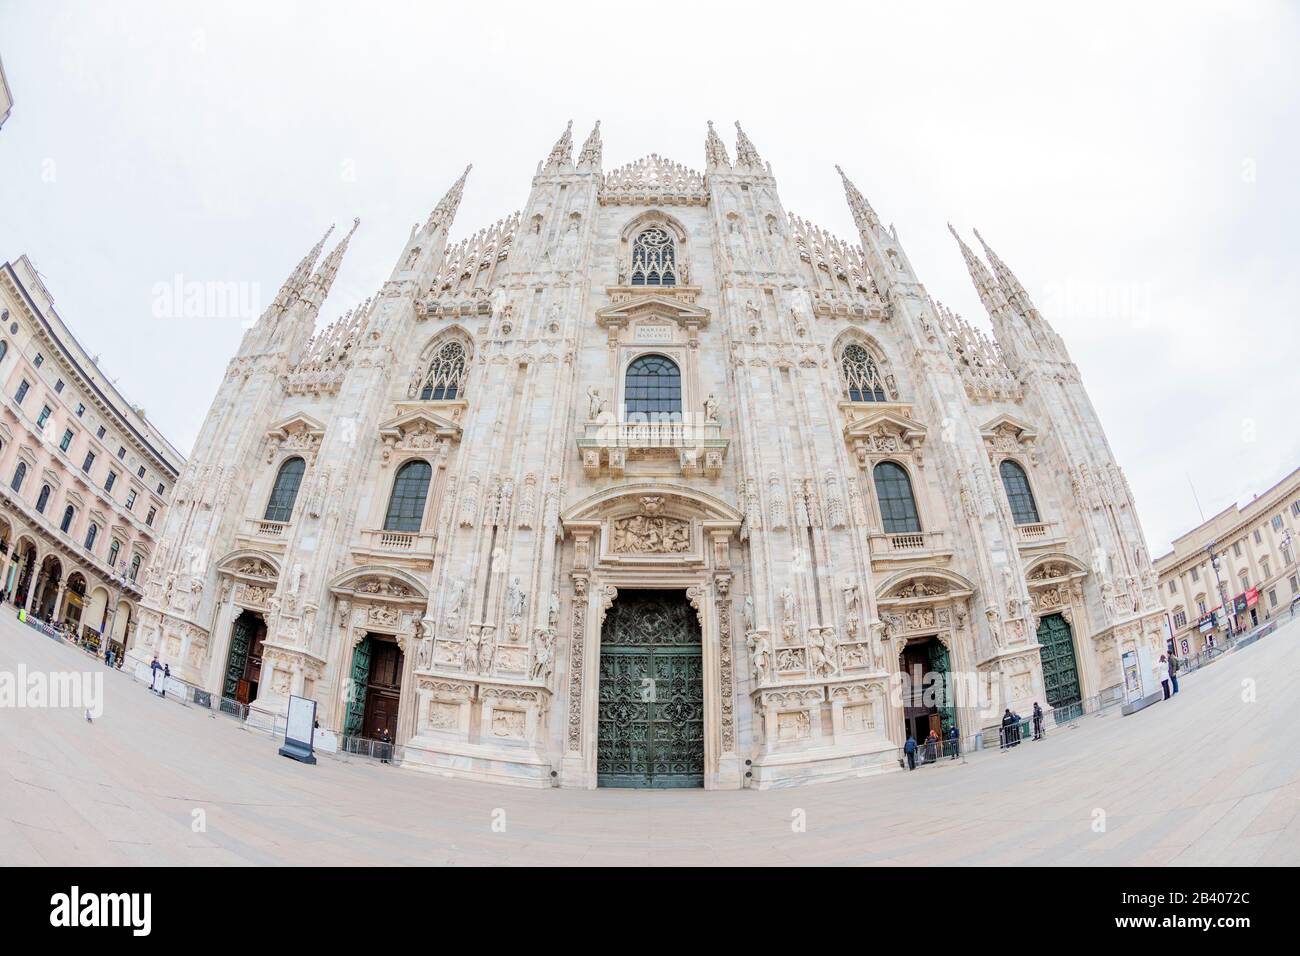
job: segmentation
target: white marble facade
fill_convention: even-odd
[[[710,123],[702,172],[653,155],[613,171],[603,170],[599,124],[576,152],[568,129],[536,170],[524,209],[455,244],[447,243],[466,175],[412,231],[391,276],[374,297],[318,331],[314,324],[349,240],[318,261],[325,239],[303,260],[236,354],[177,487],[146,589],[137,654],[161,653],[184,678],[220,694],[239,616],[261,615],[267,634],[251,721],[283,712],[290,692],[316,698],[322,727],[344,727],[354,649],[367,634],[392,636],[402,650],[396,728],[404,766],[539,786],[594,787],[601,622],[621,588],[680,588],[699,615],[704,677],[705,787],[776,786],[896,768],[904,715],[891,683],[909,643],[937,638],[955,672],[986,677],[1020,713],[1046,698],[1036,629],[1045,614],[1068,620],[1084,698],[1121,683],[1119,655],[1137,642],[1161,643],[1161,601],[1131,496],[1067,349],[1006,266],[985,246],[985,262],[958,240],[996,332],[989,339],[929,298],[896,237],[847,178],[842,181],[859,235],[847,243],[784,210],[771,169],[738,126],[734,162]],[[628,366],[645,355],[672,362],[680,372],[680,420],[642,424],[626,421]],[[428,497],[400,531],[388,517],[397,474],[413,459],[429,465]],[[911,484],[916,519],[909,529],[882,514],[878,474],[902,472]],[[289,514],[267,510],[277,475],[294,458],[303,475]],[[1006,460],[1025,475],[1037,514],[1014,514],[1001,475]],[[964,736],[997,723],[959,693],[955,716]]]

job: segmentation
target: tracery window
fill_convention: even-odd
[[[842,369],[847,389],[849,400],[855,402],[880,402],[887,401],[885,387],[874,358],[866,348],[859,343],[853,342],[845,346],[841,354]]]
[[[1007,459],[1000,464],[1000,473],[1012,512],[1014,521],[1018,525],[1039,523],[1040,519],[1034,498],[1026,475],[1022,467],[1014,461]]]
[[[305,469],[305,461],[299,457],[293,457],[284,462],[279,471],[264,516],[264,520],[285,523],[290,521],[298,492]]]
[[[383,529],[389,531],[420,532],[432,471],[431,466],[423,460],[412,460],[403,465],[396,474]]]
[[[464,344],[458,341],[450,341],[438,349],[425,375],[420,392],[420,399],[424,401],[454,400],[460,395],[463,389],[467,356]]]
[[[873,477],[885,534],[919,533],[921,529],[909,476],[904,468],[895,462],[886,460],[878,463],[873,470]]]
[[[682,421],[682,398],[680,369],[673,361],[662,355],[646,355],[637,358],[628,367],[625,378],[624,401],[625,419],[629,421],[650,422],[661,421]]]
[[[652,227],[639,234],[633,244],[632,259],[631,286],[676,286],[677,266],[675,259],[675,246],[671,237],[664,228]]]

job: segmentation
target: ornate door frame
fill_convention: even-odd
[[[704,691],[704,789],[736,789],[742,784],[735,720],[736,665],[731,588],[730,538],[739,532],[742,515],[717,498],[685,487],[658,482],[634,482],[598,493],[568,510],[562,517],[564,533],[574,541],[569,569],[573,595],[565,678],[556,712],[561,732],[561,785],[591,789],[597,786],[597,749],[601,629],[620,588],[682,590],[695,610],[700,624]],[[658,528],[646,536],[638,536],[641,527]]]

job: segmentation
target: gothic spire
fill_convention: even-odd
[[[860,233],[877,232],[882,230],[880,221],[869,203],[857,188],[848,178],[838,163],[835,167],[840,176],[848,203],[856,225]]]
[[[1007,304],[1005,294],[983,263],[973,252],[949,222],[949,230],[958,243],[973,283],[986,310],[992,318],[997,318]]]
[[[974,233],[980,243],[991,266],[998,283],[1012,308],[1024,319],[1036,340],[1050,349],[1064,350],[1064,344],[1050,324],[1036,308],[1022,284],[1010,269],[991,248],[976,229]]]
[[[724,144],[714,129],[712,121],[708,121],[708,131],[706,135],[706,163],[708,168],[719,167],[730,167],[731,163]]]
[[[602,165],[602,144],[600,134],[600,121],[597,120],[593,129],[582,146],[577,165],[580,167],[585,166],[593,166],[598,172]]]
[[[320,300],[322,301],[332,285],[348,247],[350,239],[355,232],[360,222],[360,218],[354,218],[352,227],[340,242],[323,261],[312,278],[312,283],[320,289]]]
[[[569,120],[565,130],[552,149],[544,167],[546,169],[560,168],[567,165],[572,165],[572,120]]]
[[[735,124],[737,137],[737,164],[762,169],[763,162],[756,149],[743,130],[740,123],[736,120]]]
[[[444,227],[444,231],[450,228],[461,200],[468,175],[472,168],[470,163],[433,210],[425,224],[424,231],[431,231],[436,227],[440,225]]]

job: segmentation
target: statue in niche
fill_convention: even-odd
[[[506,603],[507,607],[508,619],[513,622],[517,622],[522,619],[525,609],[526,594],[520,587],[519,579],[517,576],[512,579],[507,591]]]
[[[463,665],[466,672],[473,673],[478,672],[480,645],[481,638],[478,627],[471,627],[464,643],[463,656]]]
[[[709,423],[716,423],[718,420],[718,403],[714,394],[711,393],[705,401],[704,404],[705,422]]]
[[[561,606],[559,593],[554,590],[551,594],[548,609],[548,627],[554,629],[558,626]]]
[[[531,673],[531,679],[544,681],[548,680],[552,672],[553,664],[553,653],[555,634],[552,629],[538,629],[535,636],[535,643],[534,658]]]
[[[444,614],[444,622],[449,634],[455,634],[459,621],[459,615],[465,588],[465,583],[463,579],[458,578],[453,580],[451,588],[447,598]]]
[[[856,581],[850,578],[846,578],[842,586],[842,590],[846,612],[846,632],[852,637],[856,636],[860,617],[860,602],[858,585]]]
[[[768,678],[770,663],[770,650],[766,635],[758,632],[751,632],[747,639],[748,648],[750,652],[753,675],[759,683],[765,682]]]
[[[745,629],[747,633],[753,630],[755,625],[755,609],[752,595],[747,594],[743,604],[743,621]]]
[[[588,388],[587,393],[589,401],[589,421],[595,421],[599,420],[601,416],[608,408],[608,400],[602,397],[599,388],[593,385]]]

